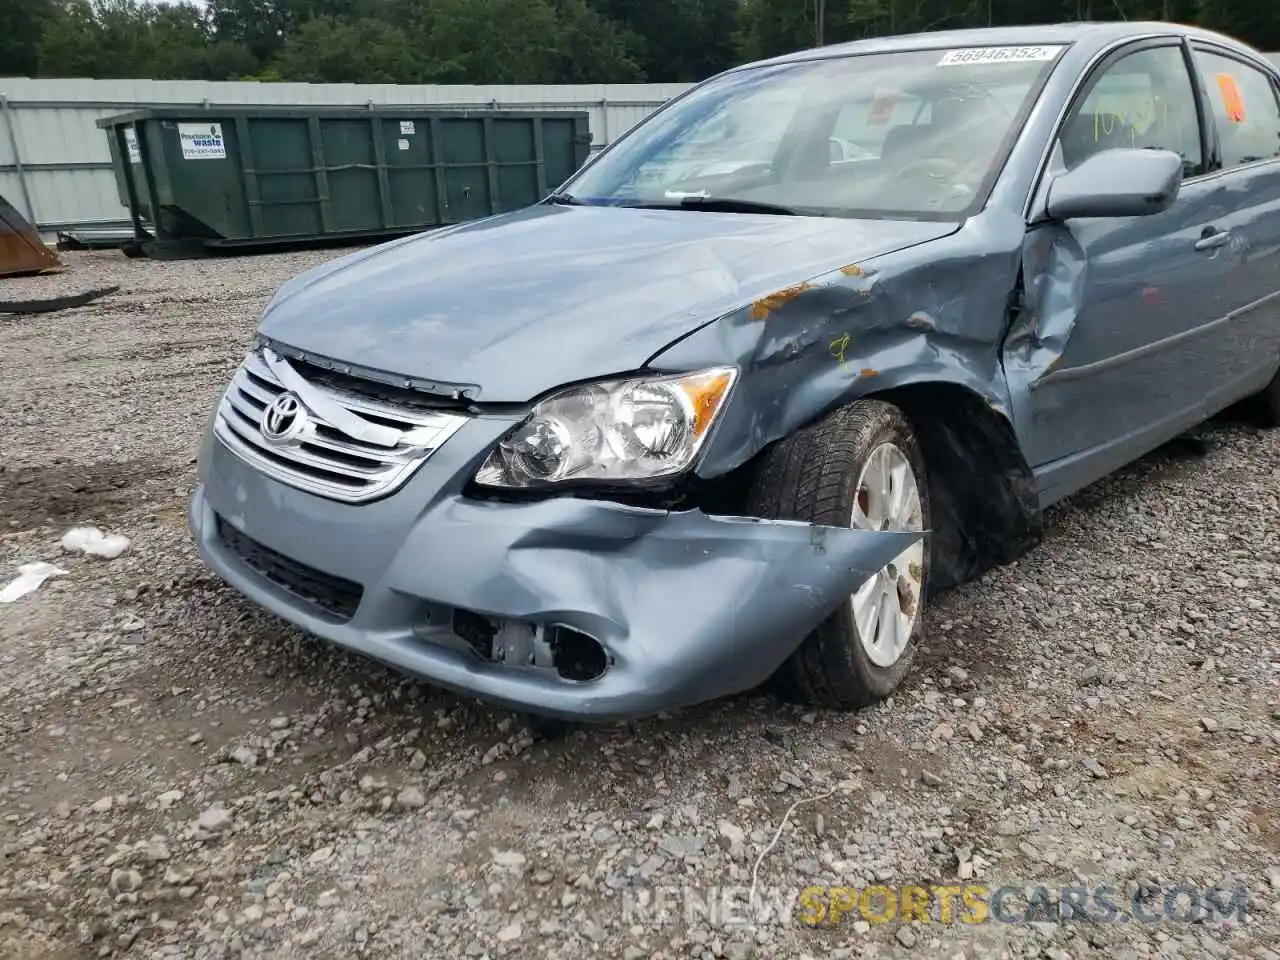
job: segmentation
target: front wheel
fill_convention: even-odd
[[[862,400],[839,410],[781,442],[768,453],[752,485],[749,508],[751,515],[870,530],[919,531],[929,530],[929,505],[926,466],[910,423],[899,408],[879,400]],[[906,676],[923,631],[923,608],[929,573],[929,550],[923,538],[878,572],[809,635],[773,677],[774,684],[786,698],[833,709],[857,709],[889,697]]]

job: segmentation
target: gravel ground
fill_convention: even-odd
[[[269,295],[286,278],[334,251],[184,263],[133,262],[115,253],[69,254],[64,275],[3,282],[3,298],[54,295],[119,282],[120,293],[80,311],[0,319],[0,583],[21,563],[49,559],[69,571],[0,611],[0,955],[18,960],[105,956],[686,958],[690,957],[1280,957],[1280,436],[1225,422],[1202,430],[1203,448],[1166,449],[1052,511],[1045,543],[1022,560],[944,598],[931,610],[931,639],[906,686],[891,702],[857,715],[796,711],[755,695],[549,742],[534,739],[513,716],[446,694],[307,638],[249,605],[200,566],[183,525],[199,434]],[[935,897],[931,922],[868,922],[859,909],[814,928],[781,910],[802,886],[1016,886],[997,923],[945,922]],[[1136,897],[1150,922],[1025,915],[1025,896],[1066,887],[1110,887],[1125,916]],[[133,539],[131,550],[112,562],[62,554],[58,541],[69,527],[87,522]],[[1246,892],[1247,915],[1187,922],[1191,894],[1165,896],[1177,888]],[[744,907],[754,875],[760,910]]]

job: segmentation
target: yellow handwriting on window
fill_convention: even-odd
[[[1144,131],[1159,120],[1167,123],[1169,116],[1169,107],[1166,99],[1149,95],[1137,94],[1107,99],[1106,108],[1094,112],[1094,139],[1097,143],[1104,137],[1110,137],[1117,125],[1128,126],[1131,142],[1136,142],[1136,128],[1141,127]]]

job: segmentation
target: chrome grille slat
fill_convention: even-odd
[[[417,454],[419,447],[407,446],[393,450],[371,446],[355,441],[336,440],[318,433],[305,440],[307,446],[316,446],[344,455],[370,461],[407,462]],[[239,390],[228,392],[227,402],[243,416],[256,423],[261,417],[265,404],[260,407],[255,407],[245,401],[246,392],[241,384]],[[334,429],[326,426],[326,430],[332,431]]]
[[[260,445],[257,427],[240,419],[232,417],[225,417],[224,422],[239,438],[243,443],[258,447],[262,456],[268,459],[286,460],[303,468],[309,468],[315,472],[338,475],[345,481],[354,486],[362,486],[366,481],[365,474],[348,474],[345,470],[341,473],[329,462],[308,454],[304,451]]]
[[[282,390],[272,393],[263,389],[248,377],[239,377],[238,384],[240,392],[249,397],[258,401],[264,407],[276,398]]]
[[[388,421],[401,429],[438,425],[441,418],[456,418],[461,415],[437,411],[417,411],[376,402],[360,395],[326,386],[313,385],[314,389],[341,403],[352,412],[368,415],[373,418]],[[283,390],[263,360],[256,353],[250,355],[252,374],[272,384],[279,390]]]
[[[321,457],[305,449],[309,442],[300,445],[284,447],[263,447],[266,453],[295,463],[302,467],[334,473],[350,474],[355,479],[373,479],[385,471],[385,467],[362,468]],[[256,429],[242,420],[233,426],[246,442],[256,442],[252,436]]]
[[[238,395],[233,397],[233,404],[248,416],[259,416],[262,410],[284,390],[273,393],[265,391],[250,379],[246,377],[238,381],[239,388]],[[350,455],[375,459],[385,455],[391,448],[381,447],[351,438],[339,439],[318,435],[308,442]],[[420,439],[418,431],[431,431],[430,427],[414,427],[413,439]],[[340,434],[341,432],[327,424],[320,424],[324,431]],[[259,407],[255,408],[241,401],[246,397],[258,402]],[[421,444],[406,443],[403,448],[410,451]],[[434,440],[439,433],[438,429],[434,434],[430,434],[428,439]],[[432,447],[439,444],[426,444]]]
[[[266,405],[265,403],[255,406],[236,383],[237,389],[228,390],[225,396],[225,401],[247,417],[255,421],[259,419]]]
[[[346,456],[374,462],[395,462],[404,463],[412,460],[417,448],[398,448],[394,451],[381,450],[360,444],[334,440],[318,434],[306,440],[306,445],[318,447]]]
[[[453,412],[398,408],[307,381],[302,384],[293,381],[296,371],[282,370],[280,374],[292,384],[306,414],[297,420],[298,434],[285,439],[263,435],[262,420],[267,407],[288,392],[256,351],[243,362],[220,399],[214,433],[229,449],[267,475],[292,486],[328,498],[356,504],[387,495],[399,487],[469,418]],[[335,417],[353,415],[380,426],[367,432],[365,441],[354,438],[316,414],[307,403],[307,395]],[[345,424],[350,429],[361,429],[356,422]],[[395,444],[382,447],[383,438]],[[280,370],[278,358],[271,361]],[[335,403],[344,409],[330,409]]]

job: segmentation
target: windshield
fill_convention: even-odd
[[[983,200],[1005,152],[1006,143],[1064,46],[1040,46],[918,51],[856,56],[750,68],[719,76],[646,120],[563,187],[576,203],[697,208],[702,201],[734,201],[746,212],[756,203],[806,215],[928,218],[961,216]],[[706,209],[726,209],[707,202]]]

